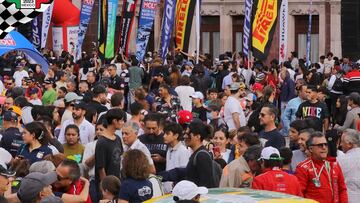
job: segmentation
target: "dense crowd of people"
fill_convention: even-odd
[[[138,61],[134,55],[125,56],[121,52],[111,61],[100,59],[96,52],[89,55],[84,52],[81,59],[75,62],[73,56],[64,51],[61,56],[55,57],[52,51],[42,50],[51,67],[46,71],[38,64],[31,64],[26,55],[20,52],[10,52],[0,58],[1,125],[0,146],[0,202],[53,202],[77,203],[82,202],[141,202],[167,194],[173,194],[175,202],[199,202],[200,196],[208,192],[207,188],[230,187],[273,191],[312,199],[322,203],[356,203],[360,197],[359,177],[360,139],[360,61],[354,62],[346,57],[339,59],[330,52],[311,65],[292,51],[288,61],[280,64],[275,58],[269,65],[257,60],[250,62],[240,53],[226,52],[215,59],[209,54],[201,55],[197,64],[194,57],[178,50],[169,53],[164,60],[155,52],[148,52],[144,61]]]

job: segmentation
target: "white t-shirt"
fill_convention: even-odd
[[[9,164],[12,159],[12,155],[6,150],[4,148],[0,147],[0,165],[4,167],[6,170],[7,168],[7,164]]]
[[[192,99],[190,97],[195,91],[193,87],[189,86],[179,86],[175,88],[175,90],[177,93],[180,100],[180,103],[184,110],[192,111]]]
[[[78,126],[80,131],[80,143],[84,145],[94,140],[95,136],[95,126],[88,121],[84,118],[80,125]],[[61,126],[61,128],[58,139],[60,143],[64,144],[65,142],[66,144],[65,133],[65,129],[68,125],[73,124],[74,124],[74,120],[72,119],[71,119],[64,121],[64,122]]]
[[[236,129],[236,127],[233,119],[232,116],[233,113],[237,113],[239,114],[240,126],[245,126],[246,124],[245,114],[244,113],[239,100],[232,96],[230,96],[225,103],[224,108],[224,119],[229,129],[229,131],[235,129]]]
[[[34,105],[42,105],[42,101],[39,99],[32,100],[34,99],[32,99],[28,101],[30,102],[30,103]]]
[[[15,86],[20,87],[22,86],[22,79],[25,77],[29,77],[28,72],[24,70],[20,71],[15,71],[15,72],[13,76],[14,80],[15,78]]]
[[[97,140],[96,140],[92,142],[89,142],[89,143],[85,145],[85,147],[83,155],[82,163],[85,164],[86,160],[92,156],[95,155],[95,151]],[[91,179],[95,178],[95,168],[93,165],[93,167],[89,169],[88,173],[89,177],[89,179]]]

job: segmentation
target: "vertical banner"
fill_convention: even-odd
[[[120,26],[121,26],[119,38],[119,49],[122,49],[127,56],[128,54],[128,52],[129,40],[132,28],[133,20],[135,15],[135,11],[137,2],[137,0],[123,0],[123,5],[121,17]]]
[[[64,45],[63,32],[63,28],[61,27],[52,27],[53,45],[53,50],[56,56],[60,56],[61,52],[63,51]]]
[[[54,2],[52,2],[52,4],[46,9],[42,15],[42,21],[41,38],[41,48],[44,48],[46,45],[48,33],[51,22],[52,12],[53,12]]]
[[[197,0],[196,3],[196,62],[198,65],[199,61],[200,44],[200,18],[201,20],[200,5],[201,1],[199,0]]]
[[[279,40],[279,63],[284,63],[282,62],[286,61],[287,47],[287,39],[288,21],[288,0],[282,0],[280,10],[279,16],[280,18]]]
[[[189,40],[191,31],[193,16],[195,9],[196,0],[178,0],[176,8],[176,16],[175,20],[176,24],[175,37],[175,41],[176,47],[184,51],[184,52],[188,52],[189,44]]]
[[[245,16],[243,30],[243,53],[246,59],[247,58],[249,57],[249,48],[251,40],[251,24],[252,14],[253,0],[245,0]]]
[[[41,22],[41,15],[39,15],[33,19],[32,24],[32,37],[31,41],[34,46],[39,50],[40,50],[41,46],[41,27],[42,29]]]
[[[118,5],[118,0],[108,0],[108,15],[107,30],[107,34],[105,52],[105,57],[106,59],[110,59],[114,57],[115,36],[116,20],[116,16]]]
[[[311,64],[310,60],[311,44],[311,39],[312,23],[312,15],[311,11],[312,7],[312,2],[313,4],[312,0],[310,0],[309,11],[309,20],[307,36],[306,53],[306,65],[308,69]]]
[[[101,60],[104,60],[105,54],[106,39],[107,31],[107,7],[107,0],[99,0],[99,14],[98,33],[98,45],[99,53],[98,53]]]
[[[94,3],[95,0],[83,0],[80,13],[80,21],[78,35],[78,40],[76,44],[76,60],[78,60],[81,58],[81,54],[82,46],[90,20]]]
[[[252,25],[252,49],[254,57],[255,57],[261,60],[265,60],[267,58],[276,26],[276,23],[280,4],[280,0],[258,0],[256,5],[256,11]]]
[[[136,56],[138,61],[142,61],[144,57],[147,46],[151,32],[152,30],[155,17],[156,8],[158,3],[158,0],[142,0],[140,10],[139,24],[138,27],[136,43]]]
[[[162,18],[161,38],[161,50],[159,51],[161,54],[161,56],[164,60],[167,54],[174,25],[174,21],[176,4],[176,0],[165,0],[164,11],[163,20]]]

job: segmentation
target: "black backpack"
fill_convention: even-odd
[[[193,165],[197,165],[196,164],[197,155],[201,152],[203,152],[209,155],[212,161],[212,170],[213,176],[212,178],[215,185],[215,187],[219,187],[220,181],[222,174],[222,169],[220,165],[215,161],[213,159],[211,155],[205,150],[199,150],[195,155],[193,161]]]
[[[336,79],[332,87],[332,90],[339,92],[343,92],[344,88],[344,85],[342,80],[341,77],[336,76]]]

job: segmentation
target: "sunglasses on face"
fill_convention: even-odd
[[[58,182],[59,181],[69,179],[68,177],[62,177],[59,175],[57,175]]]
[[[317,144],[313,144],[310,146],[315,146],[321,148],[327,147],[328,145],[328,143],[321,143]]]

